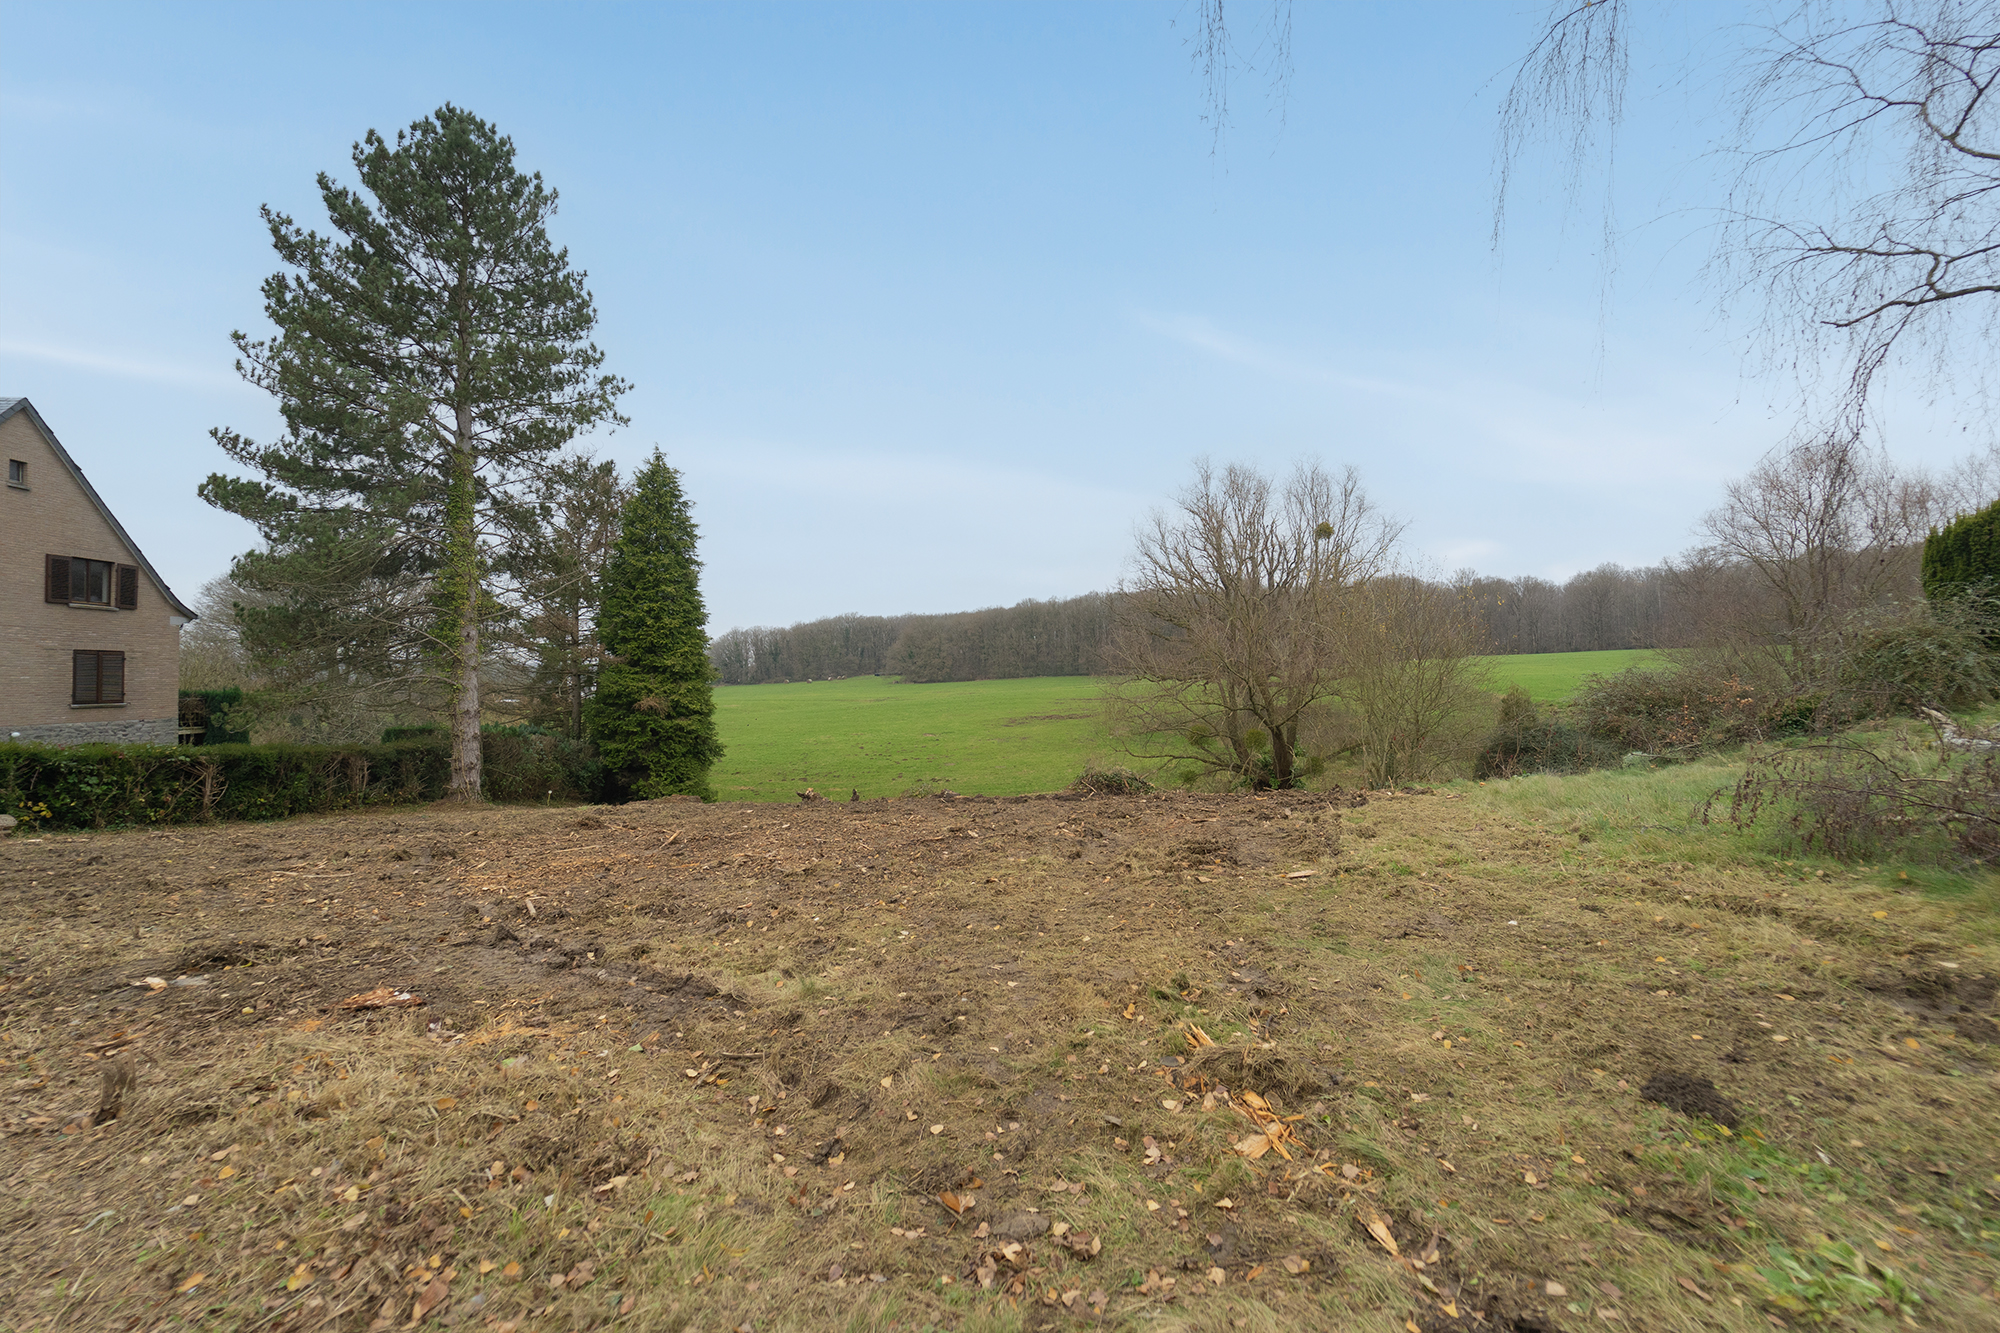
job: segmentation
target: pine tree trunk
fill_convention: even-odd
[[[451,715],[451,755],[450,798],[472,804],[482,797],[482,764],[479,663],[480,657],[479,624],[480,584],[476,534],[474,456],[470,442],[471,426],[469,409],[459,408],[459,442],[455,449],[446,516],[446,580],[452,613],[456,619],[451,647],[454,697]]]

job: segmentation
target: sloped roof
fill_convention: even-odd
[[[154,584],[178,614],[192,620],[198,618],[195,612],[178,599],[138,547],[88,480],[80,468],[26,397],[0,398],[0,424],[19,413],[24,413],[62,462],[78,485]]]

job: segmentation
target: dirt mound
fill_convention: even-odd
[[[1666,1070],[1655,1074],[1641,1089],[1641,1097],[1685,1114],[1703,1116],[1733,1130],[1740,1126],[1741,1114],[1736,1105],[1719,1091],[1710,1079],[1673,1070]]]

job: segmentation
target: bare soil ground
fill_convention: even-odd
[[[1505,817],[1475,793],[1366,796],[1118,796],[419,812],[1,841],[0,1038],[13,1075],[0,1090],[0,1325],[10,1329],[1052,1328],[1494,1330],[2000,1326],[2000,1052],[1993,925],[1874,878],[1772,863],[1706,870],[1633,858]]]

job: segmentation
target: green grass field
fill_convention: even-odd
[[[1503,691],[1518,683],[1538,702],[1556,702],[1566,699],[1586,674],[1613,674],[1635,666],[1647,665],[1657,659],[1653,650],[1605,650],[1599,651],[1500,656],[1484,659],[1492,666],[1495,691]]]
[[[1071,784],[1092,759],[1116,763],[1116,753],[1104,724],[1099,683],[1090,677],[1055,677],[918,685],[901,684],[891,677],[864,677],[838,681],[725,687],[715,691],[718,728],[728,751],[710,777],[722,800],[791,800],[808,785],[830,798],[893,796],[923,784],[969,793],[1007,795],[1056,790]]]
[[[893,796],[923,785],[985,795],[1008,795],[1055,790],[1069,785],[1092,761],[1108,765],[1125,762],[1103,721],[1099,682],[1090,677],[1053,677],[921,685],[902,684],[892,677],[864,677],[838,681],[726,687],[716,690],[718,728],[728,751],[711,778],[723,800],[793,800],[809,786],[830,798]],[[1518,682],[1539,702],[1564,699],[1585,674],[1616,672],[1651,657],[1647,651],[1609,651],[1491,657],[1496,692]]]

